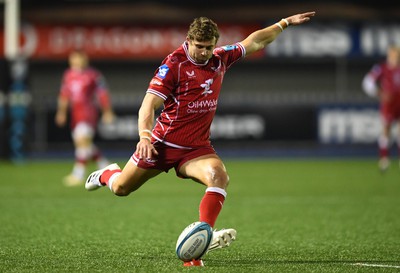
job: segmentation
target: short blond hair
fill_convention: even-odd
[[[187,34],[187,38],[190,40],[196,40],[201,42],[214,40],[213,39],[215,38],[216,43],[217,42],[220,36],[217,24],[213,21],[210,19],[206,17],[199,17],[194,19],[190,26]]]

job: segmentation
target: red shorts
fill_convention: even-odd
[[[188,161],[201,156],[209,154],[216,154],[216,152],[212,146],[208,146],[196,148],[188,149],[182,149],[171,147],[159,142],[152,143],[159,154],[153,158],[149,159],[139,159],[137,155],[133,154],[131,158],[134,164],[141,168],[146,169],[156,169],[168,172],[171,168],[175,168],[176,173],[179,177],[179,170],[182,165]]]
[[[392,109],[388,107],[382,107],[381,110],[381,115],[383,119],[386,124],[390,124],[395,121],[400,119],[400,109]]]

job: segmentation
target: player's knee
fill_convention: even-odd
[[[229,183],[229,177],[225,169],[221,168],[213,168],[210,172],[208,178],[208,182],[209,186],[213,186],[218,187],[225,189],[226,189]]]

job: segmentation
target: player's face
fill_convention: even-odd
[[[88,59],[86,55],[81,53],[71,53],[70,57],[69,55],[69,59],[70,67],[73,69],[80,70],[85,68],[86,67],[88,63]]]
[[[192,40],[188,39],[188,43],[189,47],[188,46],[189,51],[189,55],[194,59],[196,63],[204,63],[212,57],[213,50],[215,49],[216,44],[216,40],[214,37],[213,40],[209,41],[203,41],[201,42],[196,40]]]
[[[390,66],[395,67],[400,65],[400,48],[394,47],[395,46],[391,47],[390,47],[387,52],[387,62]]]

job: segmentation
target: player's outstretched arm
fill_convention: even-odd
[[[246,56],[251,54],[264,48],[268,44],[275,40],[278,35],[286,28],[291,25],[299,25],[304,23],[308,21],[315,15],[314,11],[310,12],[307,12],[290,16],[282,19],[278,22],[274,24],[263,29],[258,30],[252,33],[244,40],[240,43],[246,48]]]

